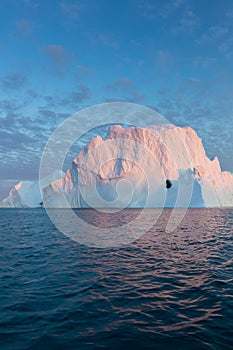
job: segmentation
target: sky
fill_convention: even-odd
[[[211,158],[218,156],[223,170],[233,171],[233,2],[228,0],[55,0],[1,0],[0,5],[0,180],[0,199],[6,195],[10,187],[20,180],[28,180],[37,179],[41,154],[50,135],[62,121],[75,112],[90,105],[114,101],[133,102],[147,106],[159,112],[174,124],[181,126],[188,125],[195,129],[202,139],[207,155]]]

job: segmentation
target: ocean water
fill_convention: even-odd
[[[51,222],[43,209],[0,209],[0,350],[47,349],[176,349],[233,349],[233,246],[232,241],[233,209],[190,209],[179,227],[172,233],[165,233],[164,224],[170,214],[169,209],[165,210],[157,223],[139,239],[125,246],[103,249],[93,248],[74,242],[59,232]],[[98,214],[85,209],[81,214],[86,218],[91,217],[92,223],[99,220]],[[136,215],[132,210],[125,210],[124,215]],[[110,217],[105,217],[104,222],[109,221]]]

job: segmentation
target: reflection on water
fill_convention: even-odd
[[[166,233],[165,226],[171,211],[165,210],[151,229],[139,239],[127,245],[110,249],[100,249],[87,247],[74,242],[62,235],[51,223],[43,210],[0,210],[1,270],[0,274],[1,288],[0,310],[1,314],[0,349],[153,349],[232,349],[233,290],[232,265],[233,250],[232,241],[233,209],[191,209],[174,233]],[[132,210],[125,210],[119,217],[115,216],[115,224],[126,222],[135,216]],[[94,211],[84,210],[79,214],[94,223],[96,219],[101,224],[101,216],[96,217]],[[111,228],[110,216],[102,216],[102,224]]]
[[[110,209],[108,209],[108,212],[100,211],[93,209],[72,209],[75,214],[83,221],[91,225],[93,225],[100,228],[107,228],[118,227],[123,226],[131,222],[141,213],[142,209],[138,209],[124,210],[124,209],[117,211],[110,212]]]

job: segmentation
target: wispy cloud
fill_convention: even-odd
[[[134,87],[134,83],[133,81],[129,79],[124,77],[125,78],[120,78],[115,81],[111,84],[106,85],[106,87],[105,88],[110,91],[119,91],[131,89]]]
[[[151,0],[139,0],[137,4],[139,14],[145,18],[145,19],[152,20],[156,19],[161,18],[165,19],[172,15],[178,9],[188,1],[186,0],[170,0],[165,2],[165,0],[162,4]]]
[[[25,76],[19,73],[11,73],[7,75],[6,75],[2,78],[2,82],[3,88],[7,89],[16,90],[25,86],[27,80]]]
[[[232,20],[233,18],[233,8],[231,8],[227,10],[226,14],[226,18]]]
[[[77,20],[79,19],[84,6],[84,3],[79,1],[67,2],[69,1],[65,1],[60,3],[60,7],[62,11],[63,16],[67,19],[70,20]]]
[[[21,35],[30,35],[33,31],[35,25],[32,21],[24,19],[23,19],[16,21],[16,26],[17,32]]]
[[[65,106],[71,106],[77,109],[79,106],[80,108],[79,104],[87,100],[90,96],[90,89],[87,85],[83,84],[79,86],[79,91],[73,91],[68,94],[64,99],[61,99],[60,103]]]
[[[69,68],[69,63],[73,60],[73,56],[61,45],[51,44],[53,45],[48,45],[40,49],[45,54],[48,59],[48,65],[42,65],[41,67],[44,73],[45,72],[54,75],[60,78],[63,78],[64,74]]]
[[[93,47],[98,48],[96,47],[100,48],[102,46],[107,48],[111,48],[116,51],[120,48],[120,42],[116,36],[117,35],[110,32],[94,32],[86,31],[82,33],[82,36],[85,40],[87,42]]]
[[[217,25],[209,27],[208,30],[202,33],[199,38],[196,39],[196,43],[200,46],[205,46],[210,45],[214,47],[220,52],[224,54],[224,57],[228,59],[232,59],[233,55],[233,44],[232,31],[229,27],[229,25],[223,24],[219,24],[221,25]]]
[[[6,113],[18,110],[24,107],[24,103],[21,99],[21,101],[19,101],[15,99],[7,99],[5,98],[0,100],[0,109],[3,114],[6,112]]]
[[[63,46],[52,44],[54,45],[49,45],[42,48],[42,50],[52,62],[54,64],[59,65],[63,65],[68,62],[69,56],[67,52]]]
[[[157,64],[160,70],[160,72],[165,73],[168,71],[175,62],[178,59],[170,51],[166,50],[159,49],[157,53]]]
[[[79,80],[86,78],[88,76],[95,74],[94,70],[93,70],[86,66],[82,65],[77,65],[77,73],[76,75]]]
[[[181,15],[181,17],[177,22],[172,29],[173,33],[185,32],[188,33],[193,32],[196,28],[200,26],[200,18],[191,10],[185,10]]]
[[[219,40],[222,40],[228,33],[228,28],[222,25],[215,25],[217,26],[212,26],[208,28],[208,30],[201,34],[199,38],[196,41],[197,43],[201,45],[205,45],[210,43],[214,43]]]
[[[98,34],[98,38],[99,40],[103,45],[111,47],[115,49],[119,47],[119,43],[118,42],[115,38],[113,34],[109,33],[108,33],[103,32]]]
[[[83,103],[88,101],[91,96],[91,90],[88,85],[84,84],[80,84],[74,89],[72,89],[62,95],[60,94],[48,95],[42,96],[43,105],[40,108],[40,113],[42,116],[46,116],[51,119],[56,115],[56,119],[58,115],[59,117],[64,116],[68,117],[72,113],[81,107]],[[65,113],[65,114],[61,111],[61,107]]]
[[[131,96],[128,100],[128,102],[135,103],[140,103],[144,100],[145,96],[143,93],[137,92],[133,92]]]
[[[39,98],[40,96],[40,95],[36,90],[32,89],[28,89],[26,92],[29,97],[32,98]]]
[[[27,6],[33,9],[35,9],[39,7],[40,7],[40,2],[35,0],[19,0],[22,4]]]
[[[159,17],[160,10],[157,4],[156,4],[152,1],[147,1],[141,0],[137,2],[138,14],[146,19],[151,20],[155,19]]]
[[[207,56],[205,55],[200,55],[200,54],[196,56],[193,61],[195,65],[199,66],[200,67],[205,68],[210,67],[215,64],[217,60],[216,57]]]

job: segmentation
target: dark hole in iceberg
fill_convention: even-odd
[[[166,188],[168,189],[172,187],[172,184],[170,180],[168,178],[166,181]]]

